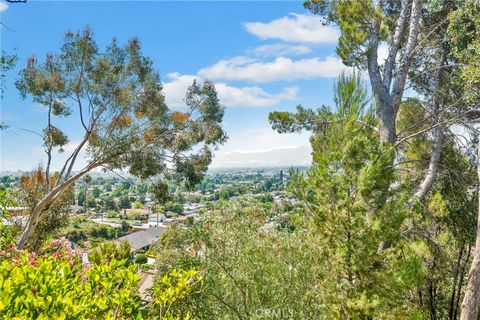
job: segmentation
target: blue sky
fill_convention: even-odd
[[[297,135],[279,135],[271,130],[267,118],[269,112],[276,110],[294,110],[297,104],[313,107],[332,103],[332,87],[335,79],[344,67],[334,52],[339,32],[333,27],[322,25],[321,21],[304,10],[300,1],[274,2],[196,2],[126,1],[117,2],[81,1],[31,1],[24,4],[7,4],[0,1],[1,21],[14,31],[1,28],[1,48],[8,52],[16,52],[19,58],[16,69],[7,74],[7,89],[1,102],[1,119],[12,127],[1,133],[0,170],[32,169],[44,160],[40,140],[34,135],[17,129],[24,128],[40,131],[46,124],[45,110],[28,99],[22,100],[13,84],[20,70],[32,54],[42,61],[46,53],[58,50],[63,35],[67,30],[76,31],[88,25],[93,29],[99,46],[104,47],[115,36],[122,44],[135,35],[140,39],[144,53],[152,58],[161,75],[167,102],[172,109],[182,109],[182,97],[186,87],[195,79],[209,79],[215,82],[221,102],[226,106],[224,124],[230,139],[217,153],[213,166],[233,165],[237,153],[258,153],[258,164],[278,164],[278,159],[269,158],[268,149],[284,149],[288,152],[297,152],[291,147],[308,146],[308,133]],[[82,133],[75,119],[55,123],[69,134],[73,146]],[[303,154],[304,161],[308,161],[308,154]]]

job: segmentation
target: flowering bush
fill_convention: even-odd
[[[49,255],[59,260],[63,259],[70,263],[71,267],[75,264],[79,263],[80,259],[79,260],[79,255],[74,249],[71,242],[66,239],[54,239],[48,243],[42,250],[44,256]]]
[[[139,279],[135,265],[127,267],[113,259],[109,264],[84,268],[76,258],[72,259],[61,251],[55,251],[53,255],[37,257],[34,253],[20,252],[6,253],[5,257],[10,254],[11,259],[2,259],[0,263],[0,315],[9,319],[141,319],[140,306],[140,297],[138,293],[137,283]]]
[[[99,257],[105,258],[88,267],[83,266],[78,254],[68,239],[56,239],[48,243],[41,249],[41,255],[16,248],[15,241],[8,228],[2,224],[0,219],[0,319],[11,319],[15,320],[30,319],[44,320],[49,319],[77,320],[84,319],[142,319],[150,313],[146,308],[143,315],[140,307],[141,299],[138,289],[139,277],[136,264],[127,265],[125,257],[130,255],[130,247],[126,244],[104,243],[96,252]],[[200,277],[193,270],[186,273],[174,271],[170,276],[162,278],[162,285],[154,289],[155,298],[151,305],[154,310],[161,310],[159,318],[155,313],[155,319],[180,319],[174,315],[173,305],[177,300],[187,297],[193,280],[199,281]],[[8,213],[6,207],[11,204],[5,194],[0,193],[0,218],[4,217]],[[183,319],[189,319],[188,313]]]

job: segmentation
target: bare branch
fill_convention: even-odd
[[[383,77],[383,86],[389,90],[391,83],[392,76],[396,57],[400,47],[401,40],[405,26],[407,18],[408,7],[408,0],[401,0],[401,10],[397,22],[393,38],[392,43],[389,50],[389,54],[384,66]]]
[[[419,135],[431,130],[435,127],[454,123],[465,115],[469,113],[475,111],[473,110],[468,110],[454,117],[444,121],[439,122],[433,125],[419,131],[415,133],[409,135],[401,139],[395,143],[395,147],[412,138]]]
[[[410,19],[408,39],[407,41],[404,59],[400,66],[397,74],[394,81],[392,91],[393,106],[398,109],[398,107],[403,95],[406,79],[408,74],[408,70],[411,63],[414,51],[417,44],[418,36],[420,29],[421,6],[423,1],[421,0],[413,0],[412,5]]]

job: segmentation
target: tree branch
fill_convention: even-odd
[[[402,37],[406,22],[408,9],[408,0],[401,0],[401,10],[397,22],[391,46],[390,47],[389,54],[384,66],[383,75],[383,86],[388,90],[390,89],[392,76],[396,57],[399,50]]]
[[[420,29],[421,5],[423,1],[421,0],[413,0],[412,5],[410,17],[409,31],[407,43],[404,57],[394,81],[392,91],[392,95],[393,105],[395,108],[395,112],[396,112],[401,101],[403,95],[406,79],[408,74],[408,70],[411,63],[413,57],[413,53],[415,49],[417,44],[418,36]]]

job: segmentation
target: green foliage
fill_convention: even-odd
[[[148,260],[147,256],[144,254],[143,254],[140,253],[135,256],[135,263],[140,264],[146,264]]]
[[[202,279],[202,278],[198,272],[192,269],[186,271],[174,269],[157,280],[157,284],[153,289],[153,295],[154,301],[149,310],[149,315],[154,319],[177,320],[181,319],[186,320],[190,319],[190,314],[177,311],[177,306],[190,296],[195,288]]]
[[[118,207],[113,197],[109,195],[106,195],[101,198],[101,206],[104,211],[108,211],[111,210],[115,211],[119,208]],[[88,204],[88,200],[87,198],[87,202]]]
[[[338,5],[336,7],[338,18],[338,22],[341,32],[336,52],[342,59],[346,65],[354,66],[365,65],[365,57],[364,52],[360,49],[368,46],[367,40],[371,31],[372,33],[371,27],[368,22],[381,18],[381,15],[374,9],[372,0],[364,0],[354,1],[345,0],[343,1],[338,1]]]
[[[272,128],[280,133],[288,133],[299,132],[304,130],[320,132],[326,128],[334,120],[330,119],[334,116],[328,106],[323,106],[316,110],[308,109],[302,106],[297,106],[297,113],[281,112],[270,112],[269,118]],[[343,73],[336,84],[334,102],[339,106],[345,106],[343,110],[338,110],[340,121],[345,121],[347,116],[351,116],[350,121],[364,121],[358,118],[367,106],[369,102],[367,96],[367,92],[363,85],[359,76],[354,74],[351,78]],[[369,109],[366,117],[368,120],[367,126],[376,125],[372,122],[373,115]]]
[[[129,223],[124,220],[122,220],[121,225],[121,231],[125,233],[128,233],[131,229],[131,227]]]
[[[140,202],[136,201],[132,204],[132,208],[135,209],[143,209],[144,206],[145,205]]]
[[[85,201],[85,205],[89,208],[95,208],[97,203],[96,202],[94,198],[92,197],[87,197]]]
[[[303,106],[299,105],[297,108],[297,112],[293,114],[288,112],[284,112],[274,111],[269,114],[269,120],[272,125],[272,128],[280,133],[289,133],[298,132],[305,129],[307,130],[311,130],[315,129],[317,124],[315,120],[319,115],[319,114],[324,112],[324,109],[318,110],[318,113],[312,110],[304,108]]]
[[[77,205],[82,206],[86,205],[85,204],[86,198],[86,193],[84,188],[81,188],[77,196]]]
[[[38,251],[48,239],[58,231],[61,227],[65,226],[68,220],[68,215],[70,211],[70,205],[74,195],[72,186],[43,209],[41,217],[34,231],[32,239],[29,244],[29,250]],[[26,213],[29,214],[35,206],[48,192],[48,188],[52,188],[58,178],[57,172],[51,176],[47,176],[43,171],[41,167],[31,172],[26,173],[19,179],[19,204],[29,209]]]
[[[89,255],[89,261],[94,264],[98,266],[105,264],[109,264],[113,259],[119,263],[124,264],[128,264],[131,254],[130,246],[127,241],[119,242],[109,241],[101,244],[93,250]]]
[[[171,211],[176,213],[179,214],[183,213],[184,210],[182,205],[180,203],[176,202],[169,202],[164,205],[165,212],[166,211]]]
[[[50,164],[52,150],[62,151],[70,137],[52,124],[52,120],[61,117],[71,117],[73,109],[84,132],[81,141],[60,172],[57,181],[70,183],[56,184],[66,188],[46,188],[53,199],[58,197],[54,193],[62,194],[69,185],[82,175],[70,175],[78,154],[84,148],[87,152],[87,163],[84,173],[101,166],[111,169],[124,169],[143,179],[154,178],[161,184],[165,180],[174,180],[191,188],[201,181],[212,159],[212,151],[228,139],[221,125],[225,109],[220,104],[213,82],[207,81],[200,85],[194,81],[185,94],[186,112],[171,111],[165,103],[160,77],[151,59],[142,54],[140,41],[135,37],[122,47],[115,39],[103,50],[95,42],[93,32],[87,27],[81,33],[66,32],[59,52],[48,54],[42,64],[33,56],[28,60],[27,65],[20,73],[16,86],[24,98],[28,96],[48,110],[48,123],[43,135],[44,147]],[[104,210],[115,209],[109,200],[103,203]],[[22,243],[27,243],[32,234],[29,230],[22,238]],[[35,216],[44,214],[32,207]],[[40,207],[49,200],[40,202]]]
[[[14,241],[14,237],[10,226],[4,225],[4,221],[10,218],[9,212],[6,208],[13,207],[17,204],[15,199],[10,194],[5,191],[0,191],[0,250],[4,250],[7,246],[12,244]]]
[[[124,190],[128,190],[130,189],[132,184],[131,183],[130,181],[123,181],[122,184],[122,189]]]
[[[293,310],[295,319],[315,318],[321,314],[319,283],[321,283],[321,272],[316,254],[316,244],[312,242],[310,236],[304,232],[292,233],[277,232],[264,228],[267,217],[261,205],[252,198],[244,201],[240,200],[233,203],[224,203],[218,211],[203,215],[204,219],[199,223],[193,223],[188,230],[174,226],[166,230],[162,237],[161,242],[151,249],[156,254],[159,277],[154,284],[158,286],[161,278],[173,268],[187,270],[192,269],[199,270],[202,275],[202,280],[197,289],[176,305],[176,309],[183,314],[190,314],[193,318],[210,319],[254,318],[266,310]]]
[[[148,192],[149,186],[146,182],[141,182],[137,185],[137,189],[139,193],[144,195]]]
[[[101,192],[99,188],[95,186],[92,191],[92,195],[95,199],[96,198],[100,197]]]
[[[140,220],[144,217],[143,212],[142,212],[138,210],[132,210],[134,209],[130,210],[129,210],[127,214],[128,218],[128,219],[133,220]],[[142,208],[142,206],[139,207]]]
[[[138,293],[137,284],[139,278],[136,274],[135,265],[125,268],[122,263],[112,259],[110,263],[84,270],[81,265],[74,264],[62,258],[55,258],[51,256],[35,258],[26,253],[21,253],[16,259],[5,259],[0,262],[0,313],[4,317],[10,319],[124,319],[141,319],[140,308],[140,298]]]
[[[156,201],[160,204],[164,204],[169,201],[172,200],[172,195],[170,194],[168,184],[164,182],[159,182],[152,185],[152,193]]]
[[[380,144],[376,131],[374,118],[369,110],[364,109],[369,103],[357,77],[344,76],[338,81],[335,99],[337,112],[332,112],[326,124],[313,135],[312,140],[314,164],[307,175],[293,173],[290,190],[305,203],[305,211],[310,215],[319,243],[318,254],[325,258],[322,264],[325,275],[324,283],[326,287],[322,303],[326,306],[326,318],[387,318],[393,315],[402,315],[406,318],[416,316],[417,310],[405,298],[410,290],[422,280],[422,269],[420,260],[410,253],[407,244],[400,240],[400,233],[407,213],[404,204],[405,200],[401,195],[392,193],[390,186],[395,180],[395,172],[391,166],[393,153],[389,146]],[[395,247],[383,252],[378,251],[379,244],[387,239],[394,241]]]
[[[288,188],[298,202],[281,206],[268,191],[283,189],[283,175],[255,183],[258,187],[227,185],[213,179],[200,185],[200,191],[213,193],[217,185],[223,186],[209,199],[220,199],[219,204],[207,206],[214,211],[203,214],[200,222],[189,221],[184,229],[173,225],[150,250],[156,254],[158,275],[145,313],[153,318],[172,319],[195,317],[202,319],[264,318],[281,314],[293,319],[399,319],[456,318],[447,312],[460,298],[475,234],[476,193],[471,188],[475,183],[472,161],[450,136],[445,137],[437,180],[423,202],[406,206],[409,193],[421,182],[429,160],[432,144],[428,128],[432,117],[419,99],[408,99],[400,107],[397,125],[404,136],[426,130],[399,146],[395,155],[391,145],[379,143],[377,124],[366,89],[358,75],[341,75],[335,87],[335,109],[324,106],[315,111],[298,105],[297,112],[272,112],[269,116],[272,127],[280,133],[312,131],[313,164],[306,174],[290,171],[292,180]],[[141,55],[137,38],[122,48],[114,41],[103,53],[99,50],[90,31],[86,30],[81,34],[67,34],[60,53],[49,56],[42,66],[32,57],[17,85],[23,95],[31,95],[55,117],[70,117],[72,109],[67,97],[76,96],[77,101],[89,100],[98,121],[87,128],[88,151],[94,161],[114,169],[127,168],[140,178],[161,177],[149,189],[162,209],[182,213],[185,198],[171,196],[172,190],[185,190],[200,182],[211,159],[211,150],[227,139],[221,127],[223,112],[212,83],[192,84],[184,100],[190,112],[172,112],[165,105],[158,76],[150,59]],[[7,317],[49,319],[141,318],[135,265],[129,263],[131,253],[128,243],[107,242],[93,250],[90,256],[93,267],[86,271],[72,260],[62,260],[57,253],[36,259],[24,252],[12,259],[3,251],[0,258],[0,313]],[[304,4],[307,8],[337,23],[342,33],[336,51],[347,65],[365,67],[367,50],[376,50],[367,42],[375,23],[379,23],[380,41],[389,41],[399,7],[396,1],[309,0]],[[445,58],[449,71],[459,65],[442,84],[449,92],[431,96],[445,104],[448,96],[466,95],[465,104],[477,103],[479,90],[480,8],[467,0],[449,18],[448,44],[454,56]],[[414,52],[423,54],[411,63],[415,69],[410,77],[416,90],[428,96],[432,80],[425,70],[436,66],[438,51],[432,50],[439,42],[425,40]],[[131,181],[125,181],[110,195],[106,195],[98,202],[105,211],[131,207],[129,192],[148,193],[149,186],[143,182],[135,189]],[[117,230],[103,226],[83,228],[84,222],[75,223],[64,232],[67,238],[79,243],[96,238],[112,239],[118,235]],[[23,201],[32,207],[50,187],[48,179],[38,172],[20,181],[24,190]],[[70,198],[66,195],[61,200],[48,206],[35,236],[37,248],[44,239],[42,232],[58,226],[59,213]],[[423,24],[429,33],[428,23],[447,16],[440,1],[426,1],[422,13]],[[70,138],[58,128],[50,125],[43,132],[45,147],[63,148]],[[0,249],[5,249],[14,238],[0,220]],[[14,203],[0,190],[0,217],[5,218],[5,208]],[[86,187],[78,194],[78,202],[94,208],[97,204],[93,198],[86,198]],[[227,200],[253,190],[258,194],[233,202]],[[146,263],[147,255],[137,254],[135,264]],[[100,188],[94,187],[91,197],[100,197]],[[121,229],[126,233],[131,227],[123,220]],[[385,242],[390,243],[386,251],[378,248]],[[425,35],[438,38],[437,31]],[[85,184],[93,181],[86,175]],[[138,218],[134,211],[128,216]]]
[[[409,230],[413,232],[413,237],[424,239],[425,243],[416,245],[415,251],[422,261],[426,269],[426,278],[423,284],[417,288],[415,297],[421,307],[433,317],[442,318],[454,317],[460,308],[462,291],[465,284],[469,261],[469,252],[474,243],[478,195],[470,189],[477,181],[475,163],[466,150],[460,147],[452,136],[446,135],[443,141],[436,180],[433,185],[431,191],[422,203],[416,203],[410,215]],[[410,189],[414,190],[421,182],[424,177],[423,173],[427,171],[429,163],[432,143],[429,133],[425,132],[416,136],[401,146],[403,153],[402,162],[398,163],[399,180]],[[398,122],[400,130],[409,134],[428,128],[428,117],[425,113],[423,107],[418,100],[408,100],[401,105]],[[411,123],[421,123],[412,129]]]
[[[4,51],[2,49],[0,56],[0,98],[1,96],[3,99],[3,95],[6,85],[6,73],[14,67],[17,60],[17,56],[16,55],[8,54]],[[2,129],[4,125],[0,122],[0,129]]]
[[[480,96],[480,9],[480,5],[474,1],[466,1],[466,4],[450,15],[449,36],[453,54],[462,64],[460,75],[461,80],[467,99],[471,103],[479,102]]]
[[[372,49],[368,40],[373,30],[375,22],[379,24],[379,40],[387,40],[392,33],[394,22],[398,15],[398,3],[389,1],[381,2],[377,2],[369,0],[305,0],[304,7],[316,14],[325,17],[326,22],[333,22],[337,24],[341,32],[336,51],[346,65],[366,68],[366,52]]]
[[[274,217],[273,226],[266,221],[274,208],[266,208],[249,197],[233,203],[223,202],[212,213],[203,215],[201,222],[189,224],[187,229],[172,227],[163,234],[161,241],[150,250],[157,253],[157,267],[160,277],[168,273],[172,268],[200,270],[204,273],[200,288],[176,306],[180,312],[201,318],[252,318],[278,312],[286,313],[293,319],[308,319],[322,317],[328,319],[350,318],[355,319],[392,319],[401,318],[420,319],[424,317],[423,311],[411,294],[423,286],[427,271],[424,266],[425,250],[429,250],[428,245],[419,238],[412,241],[405,240],[401,233],[408,225],[412,216],[405,204],[408,187],[400,184],[392,164],[393,152],[391,146],[380,143],[376,129],[376,123],[365,88],[357,75],[343,75],[335,86],[335,111],[325,107],[318,111],[300,110],[299,114],[275,113],[273,118],[278,130],[285,132],[309,129],[313,131],[312,143],[314,164],[306,174],[291,171],[292,181],[288,189],[299,199],[300,209]],[[431,203],[431,209],[441,212],[439,218],[444,219],[448,203],[437,197]],[[392,243],[387,250],[379,250],[379,246],[386,241]]]
[[[98,243],[107,240],[112,240],[123,235],[123,234],[118,228],[109,226],[104,224],[100,224],[83,218],[77,217],[73,217],[68,221],[68,225],[59,230],[56,234],[57,237],[61,236],[65,236],[69,240],[74,242],[81,246],[86,245],[86,241],[90,242],[93,247]]]
[[[316,115],[314,119],[313,135],[311,139],[314,163],[306,175],[291,171],[292,179],[289,189],[302,201],[318,248],[316,252],[321,258],[320,265],[322,276],[321,304],[326,318],[332,319],[345,318],[416,318],[420,312],[413,302],[406,298],[414,287],[422,283],[424,273],[421,261],[400,234],[408,214],[401,188],[392,190],[391,186],[397,179],[392,165],[393,150],[391,146],[380,143],[376,129],[376,120],[369,106],[369,101],[365,88],[357,75],[343,75],[336,83],[334,100],[336,104],[335,111],[324,109],[307,113]],[[394,244],[389,250],[381,251],[378,246],[387,239]],[[301,123],[295,122],[287,125],[303,127]],[[292,115],[287,119],[297,119],[299,115]],[[303,125],[306,130],[312,127]]]
[[[202,278],[195,270],[184,271],[180,270],[172,270],[159,280],[159,285],[152,289],[150,302],[141,308],[141,299],[138,289],[139,276],[136,264],[127,264],[124,258],[129,252],[128,244],[106,243],[92,253],[94,264],[86,267],[81,264],[76,252],[72,250],[69,241],[54,240],[47,245],[42,256],[18,250],[13,247],[0,253],[0,318],[5,319],[112,319],[172,319],[190,319],[189,315],[177,310],[177,306],[182,300],[187,299]]]

